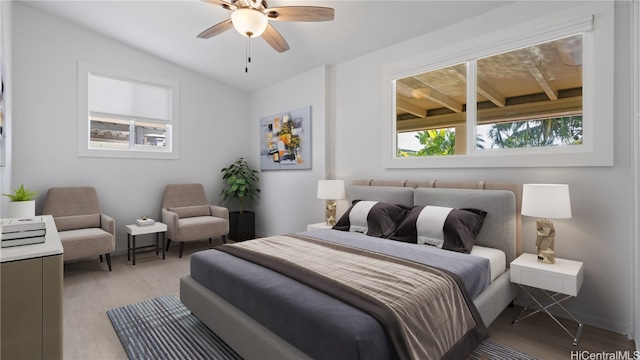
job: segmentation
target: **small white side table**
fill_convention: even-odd
[[[307,225],[307,231],[322,229],[330,229],[333,227],[330,225],[328,225],[324,222],[319,223],[311,224]]]
[[[514,324],[539,312],[544,311],[549,316],[566,332],[572,337],[574,347],[578,344],[583,326],[561,303],[569,298],[577,296],[583,281],[583,262],[555,258],[556,264],[538,263],[536,254],[522,254],[510,264],[510,281],[515,283],[533,300],[534,304],[523,308],[519,315],[511,324]],[[579,325],[575,336],[546,309],[557,305]],[[542,290],[547,297],[538,301],[524,286],[530,286]],[[525,315],[525,311],[531,306],[534,311]]]
[[[130,225],[126,225],[128,235],[127,240],[128,260],[132,260],[132,264],[135,265],[135,258],[137,250],[151,251],[155,250],[158,256],[160,246],[159,241],[160,233],[162,236],[162,258],[165,259],[165,241],[166,237],[165,234],[167,230],[167,225],[161,222],[156,222],[152,225],[148,226],[139,226],[136,224]],[[136,247],[136,235],[151,234],[156,233],[156,240],[155,245],[152,245],[140,247]]]

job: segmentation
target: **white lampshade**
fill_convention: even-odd
[[[268,20],[265,14],[257,10],[249,8],[241,8],[232,12],[231,17],[234,28],[242,35],[248,37],[256,37],[261,35],[265,30],[268,24]]]
[[[557,219],[572,218],[570,201],[569,188],[567,184],[524,184],[523,186],[521,215],[543,218],[553,218]]]
[[[317,197],[318,199],[333,200],[345,199],[345,189],[343,180],[319,180],[318,184]]]

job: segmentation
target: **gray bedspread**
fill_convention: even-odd
[[[303,232],[299,234],[324,240],[390,255],[446,270],[458,275],[462,280],[472,300],[487,288],[490,283],[490,265],[488,259],[457,252],[439,249],[433,246],[407,243],[372,237],[360,233],[339,231],[327,229]]]
[[[389,359],[393,357],[385,332],[379,322],[369,315],[334,298],[273,271],[216,250],[210,250],[193,254],[191,262],[191,276],[196,280],[310,356],[317,359]],[[488,261],[468,255],[433,249],[427,247],[374,238],[359,234],[328,230],[316,230],[305,235],[398,256],[405,253],[409,260],[420,262],[437,261],[445,270],[449,270],[465,279],[465,287],[474,289],[477,282],[488,284],[489,270]],[[478,273],[486,273],[479,277]],[[473,293],[482,291],[475,289]]]

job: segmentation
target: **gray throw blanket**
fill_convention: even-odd
[[[217,249],[276,271],[341,300],[370,314],[383,325],[393,345],[396,357],[400,359],[420,359],[463,358],[487,336],[487,331],[471,300],[454,275],[438,269],[399,258],[297,235],[290,234],[270,237],[241,243],[223,245]]]

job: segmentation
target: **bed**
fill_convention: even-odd
[[[246,359],[360,358],[365,359],[387,359],[397,356],[376,319],[326,294],[278,273],[218,250],[209,250],[193,255],[191,273],[180,280],[181,301],[200,319]],[[462,183],[391,181],[367,181],[353,181],[347,192],[349,200],[366,200],[407,206],[424,205],[458,208],[475,208],[487,213],[470,255],[436,249],[436,258],[440,258],[438,251],[457,256],[464,256],[488,268],[488,280],[466,279],[464,286],[484,323],[487,327],[517,295],[517,289],[509,282],[508,264],[520,253],[519,228],[519,189],[516,185],[484,182]],[[363,234],[326,229],[304,232],[292,236],[344,243],[350,246],[373,246],[372,251],[405,251],[415,249],[417,245],[369,237]],[[206,261],[217,263],[215,268],[202,267]],[[420,250],[433,251],[432,246],[419,246]],[[246,288],[244,281],[257,283]],[[276,289],[275,294],[266,293],[270,290]],[[305,311],[310,306],[314,311]]]

